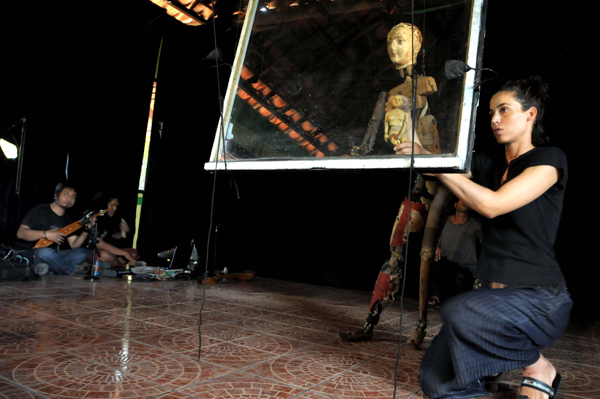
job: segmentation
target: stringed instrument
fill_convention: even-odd
[[[83,227],[90,218],[95,217],[103,216],[107,212],[118,205],[114,205],[104,210],[103,210],[93,216],[91,212],[78,221],[68,225],[58,230],[61,234],[62,233],[67,236]],[[37,249],[47,247],[55,243],[49,239],[41,238],[32,249]]]

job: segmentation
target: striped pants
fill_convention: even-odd
[[[572,302],[566,287],[540,286],[536,287],[511,287],[503,289],[482,289],[467,292],[454,297],[443,304],[441,311],[443,323],[441,331],[434,339],[422,360],[419,381],[424,393],[432,399],[469,398],[483,395],[483,385],[478,381],[483,377],[531,365],[539,359],[539,350],[551,344],[560,337],[568,325]]]

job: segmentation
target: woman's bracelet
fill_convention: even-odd
[[[44,239],[47,239],[46,232],[48,231],[44,230],[46,231],[43,231],[43,235]]]

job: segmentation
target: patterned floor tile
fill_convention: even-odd
[[[176,314],[168,314],[170,315],[165,315],[146,318],[144,321],[162,326],[179,330],[186,329],[198,329],[200,322],[198,318],[194,317]]]
[[[315,364],[321,364],[345,370],[352,368],[373,358],[375,356],[367,355],[361,353],[340,348],[331,348],[326,346],[314,345],[306,349],[303,349],[288,355],[291,358]]]
[[[0,380],[0,399],[34,399],[39,398],[39,396],[16,385],[5,381]]]
[[[40,314],[33,310],[17,306],[12,304],[0,303],[0,322],[3,320],[12,320],[18,318],[34,317]]]
[[[67,352],[97,363],[110,367],[120,367],[171,355],[173,353],[161,349],[131,340],[123,339],[119,341],[72,349]]]
[[[185,353],[191,351],[198,351],[199,341],[199,336],[198,331],[188,330],[190,331],[180,331],[176,333],[156,334],[144,335],[134,339],[139,342],[140,342],[176,353]],[[211,337],[204,334],[202,337],[202,347],[204,348],[223,343],[223,340]]]
[[[128,318],[133,318],[124,313],[113,310],[100,310],[102,311],[88,312],[84,312],[73,314],[68,314],[60,317],[62,319],[67,320],[75,324],[84,325],[96,328],[117,324]]]
[[[282,399],[289,399],[297,395],[301,394],[303,390],[257,377],[241,373],[236,373],[204,383],[198,384],[179,391],[198,399]]]
[[[256,308],[240,306],[235,307],[229,307],[222,309],[225,313],[233,314],[239,317],[258,318],[262,318],[277,313],[272,311]]]
[[[0,331],[0,359],[4,359],[12,357],[17,357],[55,351],[55,349],[44,344],[36,339],[15,332],[5,331]]]
[[[79,305],[77,301],[71,298],[53,297],[48,297],[42,296],[40,297],[35,297],[19,299],[13,299],[6,302],[10,304],[34,311],[50,315],[62,315],[82,312],[88,309],[80,305]]]
[[[288,326],[311,328],[318,324],[323,323],[313,319],[307,318],[290,315],[273,313],[273,314],[260,318],[266,322],[273,322],[281,324]]]
[[[310,361],[295,359],[288,356],[284,356],[266,362],[248,367],[243,370],[246,373],[254,375],[271,380],[303,389],[310,389],[330,379],[343,373],[346,369],[333,367],[325,364],[315,364]]]
[[[346,399],[361,398],[376,398],[386,399],[394,397],[394,382],[363,375],[356,373],[345,373],[337,377],[331,379],[311,389],[315,391]],[[395,397],[405,399],[413,398],[419,390],[419,387],[400,385],[396,386],[396,392]]]
[[[386,308],[372,340],[358,343],[340,341],[338,332],[361,327],[371,294],[257,278],[249,283],[230,281],[205,288],[192,280],[139,282],[105,278],[94,282],[83,280],[81,276],[62,276],[48,275],[33,283],[0,282],[0,399],[87,398],[238,399],[342,399],[391,398],[393,394],[400,308],[398,300]],[[543,351],[564,377],[559,397],[565,399],[600,399],[600,385],[596,376],[600,374],[600,323],[571,324],[563,337]],[[430,309],[427,335],[419,351],[408,344],[418,317],[418,301],[408,298],[404,302],[403,338],[397,377],[397,398],[427,399],[417,385],[418,368],[423,355],[441,326],[438,309]],[[520,370],[504,373],[499,382],[487,385],[486,399],[514,399],[521,377]],[[202,350],[198,360],[199,312],[203,302],[202,325]]]
[[[268,334],[260,334],[252,337],[235,340],[230,342],[250,348],[281,355],[288,354],[313,345],[307,342],[291,339],[284,337]]]
[[[131,308],[136,309],[141,306],[134,306],[126,301],[117,299],[104,298],[102,299],[96,299],[92,301],[85,301],[80,303],[80,306],[83,307],[82,312],[109,312],[121,309],[129,309]]]
[[[227,342],[221,344],[215,345],[202,349],[200,359],[214,364],[235,369],[240,369],[255,364],[270,360],[278,356],[278,355],[268,352],[253,349]]]
[[[88,313],[72,316],[69,320],[82,325],[90,326],[111,334],[121,335],[126,333],[139,335],[141,334],[164,333],[175,332],[175,329],[162,325],[150,323],[144,320],[134,318],[120,312],[116,313],[110,312],[98,312],[96,313]]]
[[[356,373],[365,376],[380,378],[389,381],[394,381],[395,376],[397,382],[402,385],[418,388],[419,386],[418,378],[419,374],[419,363],[406,363],[400,360],[396,370],[396,361],[393,359],[389,359],[378,357],[360,364],[349,371],[349,373]]]
[[[231,321],[232,314],[227,314],[229,319],[227,325],[237,326],[246,329],[258,332],[259,333],[280,331],[289,328],[289,326],[285,324],[272,321],[266,320],[259,318],[238,318],[234,316],[234,321]]]
[[[294,399],[341,399],[343,398],[335,397],[315,392],[309,391],[310,392],[305,392],[294,397]]]
[[[120,398],[127,399],[131,398],[140,399],[144,399],[151,398],[170,391],[170,389],[134,376],[115,370],[105,370],[97,372],[73,376],[60,380],[46,381],[42,379],[40,383],[31,388],[31,389],[47,398],[54,399],[89,398]]]
[[[378,332],[374,334],[373,338],[367,341],[357,342],[351,342],[339,339],[337,344],[347,349],[367,353],[374,355],[382,354],[388,356],[393,356],[395,359],[398,348],[398,336],[394,334]],[[403,355],[408,349],[407,338],[403,336],[402,347]],[[410,356],[413,354],[409,353],[407,354]]]
[[[124,373],[130,374],[169,388],[178,389],[222,376],[230,373],[234,370],[218,366],[194,359],[188,356],[178,355],[173,355],[127,365],[119,369]]]
[[[210,337],[228,341],[236,339],[245,338],[256,335],[260,334],[260,332],[244,328],[233,323],[221,323],[203,326],[201,329],[203,337],[205,335]]]
[[[110,334],[105,333],[97,329],[75,326],[68,328],[58,328],[52,331],[47,329],[37,335],[37,340],[52,348],[65,350],[68,349],[86,347],[90,345],[103,344],[121,340],[120,338]]]
[[[195,399],[192,397],[184,394],[180,392],[175,392],[173,391],[168,393],[161,395],[153,397],[152,399]]]
[[[34,386],[41,381],[52,381],[67,378],[73,378],[81,375],[95,372],[107,369],[105,367],[74,355],[62,352],[53,352],[53,353],[0,360],[0,375],[17,384],[24,386]]]
[[[38,313],[37,317],[21,318],[0,321],[0,353],[4,356],[15,356],[38,353],[70,348],[102,342],[115,341],[115,337],[96,330],[78,326],[72,323]]]
[[[162,317],[169,316],[171,313],[164,311],[159,310],[153,307],[142,306],[138,307],[114,308],[105,312],[110,313],[116,316],[126,317],[144,320],[155,317]]]
[[[32,295],[30,293],[7,285],[1,285],[0,288],[0,300],[21,298]]]
[[[176,295],[171,296],[167,295],[154,295],[152,296],[142,295],[138,297],[136,296],[127,297],[127,300],[135,303],[139,306],[165,305],[172,304],[176,304],[188,302],[188,300],[184,296]]]
[[[311,343],[323,345],[335,345],[339,340],[337,333],[333,333],[321,332],[320,331],[308,328],[294,327],[277,330],[269,332],[273,335],[275,335],[308,342]]]

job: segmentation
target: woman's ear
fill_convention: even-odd
[[[535,121],[538,111],[536,107],[532,107],[527,110],[528,116],[527,120],[529,121],[530,120]]]

